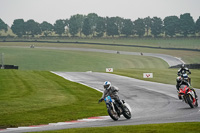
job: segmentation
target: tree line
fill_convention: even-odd
[[[194,19],[189,13],[181,14],[180,17],[176,16],[168,16],[163,19],[156,17],[151,18],[149,17],[143,18],[139,18],[133,21],[130,19],[126,19],[119,17],[103,17],[99,16],[95,13],[89,13],[88,15],[84,15],[78,14],[72,16],[68,19],[61,19],[57,20],[53,25],[46,21],[39,23],[31,19],[25,22],[23,19],[15,19],[11,27],[12,32],[19,37],[26,36],[30,36],[34,37],[36,35],[51,36],[53,32],[61,36],[65,34],[65,36],[78,36],[82,37],[83,35],[87,37],[88,36],[98,37],[109,36],[125,36],[127,37],[136,35],[140,37],[147,36],[159,37],[162,33],[166,36],[171,37],[182,36],[186,37],[190,35],[196,36],[196,34],[200,35],[200,16],[195,23]],[[0,18],[0,30],[8,31],[8,27],[6,23]]]

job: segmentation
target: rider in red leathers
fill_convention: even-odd
[[[191,71],[184,65],[186,64],[182,64],[181,68],[179,69],[177,74],[178,76],[176,82],[177,80],[177,84],[176,87],[179,93],[179,91],[180,85],[183,84],[184,84],[191,88],[194,92],[196,98],[197,100],[197,96],[195,91],[193,87],[192,89],[191,82],[191,78],[188,76],[187,78],[189,79],[186,81],[181,79],[181,77],[182,75],[187,73],[188,71],[188,74],[191,74]],[[180,94],[179,97],[178,95],[179,99],[181,99]]]

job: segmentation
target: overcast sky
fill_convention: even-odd
[[[103,17],[115,17],[117,16],[134,20],[138,18],[144,18],[149,16],[152,17],[157,16],[163,19],[167,16],[177,15],[179,18],[181,14],[190,13],[192,17],[193,17],[195,21],[199,18],[200,14],[200,0],[0,0],[0,18],[6,23],[10,26],[12,25],[15,19],[23,19],[26,21],[33,18],[37,22],[41,23],[44,21],[54,24],[57,19],[69,19],[71,15],[80,14],[86,15],[89,13],[95,13]]]

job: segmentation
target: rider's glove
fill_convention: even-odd
[[[100,99],[98,103],[102,102],[103,100],[104,99]]]

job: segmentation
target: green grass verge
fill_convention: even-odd
[[[198,122],[193,122],[189,123],[177,123],[159,124],[139,125],[127,126],[122,126],[104,127],[100,127],[84,128],[80,128],[61,130],[54,131],[50,131],[36,132],[39,133],[116,133],[114,132],[119,133],[199,133],[200,131],[200,123]]]
[[[51,41],[58,42],[56,41],[63,42],[81,42],[98,43],[115,44],[130,45],[147,46],[155,47],[170,48],[183,48],[196,49],[200,49],[200,42],[199,44],[200,39],[196,38],[197,39],[193,38],[70,38],[64,39],[61,37],[60,39],[59,36],[56,40],[56,38],[48,39],[41,39],[37,38],[29,39],[24,39],[24,40],[28,40],[35,41],[35,40],[40,41]],[[9,39],[12,40],[16,40],[18,39]],[[18,40],[23,40],[22,38]]]
[[[107,49],[108,50],[125,51],[135,52],[152,53],[158,53],[170,55],[181,58],[187,63],[189,64],[194,63],[200,63],[200,52],[196,51],[192,51],[176,50],[157,49],[149,48],[131,47],[121,46],[110,46],[100,45],[82,44],[77,44],[71,43],[73,44],[59,43],[46,43],[28,42],[0,42],[0,46],[24,46],[29,47],[34,44],[36,48],[37,47],[61,47],[59,48],[66,47],[84,48]],[[189,40],[185,41],[191,44],[193,43],[192,40],[187,39]],[[161,44],[164,42],[160,41]],[[143,46],[142,43],[141,45]],[[196,45],[198,45],[197,43]],[[189,44],[188,46],[190,46]],[[1,53],[1,50],[0,51]]]
[[[49,72],[43,71],[30,71],[8,70],[0,70],[0,76],[1,74],[0,83],[0,128],[32,125],[45,124],[55,122],[59,122],[73,120],[95,116],[99,116],[106,115],[106,109],[104,104],[97,104],[98,100],[102,94],[99,92],[88,87],[72,82],[66,80],[56,75]]]
[[[112,73],[116,74],[133,78],[149,81],[162,83],[175,85],[176,84],[176,80],[178,68],[176,69],[130,69],[116,70]],[[200,88],[200,79],[199,74],[200,76],[200,70],[198,69],[191,69],[192,74],[190,75],[191,79],[192,86],[196,88]],[[153,78],[143,78],[143,73],[153,73]]]
[[[11,47],[7,48],[3,47],[0,49],[0,53],[4,53],[5,63],[3,64],[13,64],[19,66],[20,71],[21,70],[30,70],[63,71],[96,71],[100,71],[104,72],[106,68],[122,69],[131,68],[168,68],[168,64],[164,61],[161,59],[152,57],[140,56],[136,56],[116,54],[99,53],[93,52],[70,51],[64,50],[52,50],[24,48],[15,48]]]

